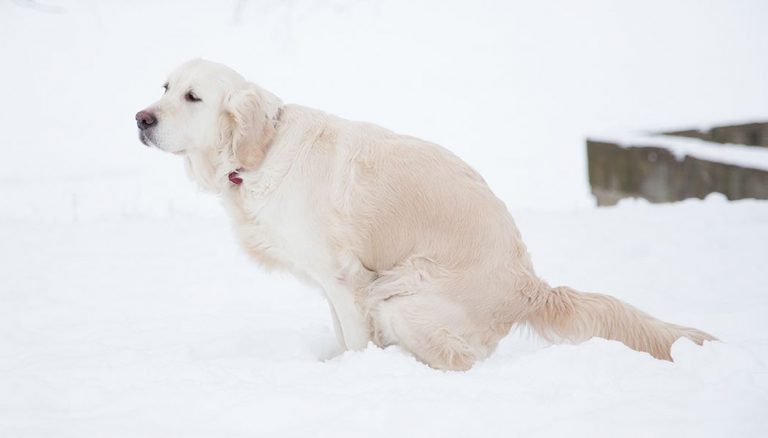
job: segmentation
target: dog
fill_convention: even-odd
[[[322,288],[327,298],[340,346],[351,351],[366,348],[370,341],[381,347],[397,344],[434,369],[466,370],[490,355],[512,326],[523,323],[551,342],[580,342],[595,336],[615,340],[660,359],[671,360],[671,344],[682,336],[699,344],[716,338],[702,331],[660,321],[611,296],[580,292],[568,287],[552,287],[537,276],[512,216],[479,174],[445,148],[414,137],[398,134],[370,123],[351,121],[310,108],[286,103],[224,65],[198,59],[183,64],[170,75],[160,100],[136,114],[140,142],[183,157],[188,175],[204,189],[220,196],[232,219],[239,242],[262,265],[286,270]]]

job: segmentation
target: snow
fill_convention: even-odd
[[[667,135],[655,135],[631,133],[611,134],[591,135],[589,138],[594,141],[612,143],[624,148],[635,147],[656,147],[668,150],[680,161],[689,156],[708,161],[734,165],[746,168],[768,170],[768,148],[750,146],[734,144],[710,142],[698,139]]]
[[[764,1],[671,2],[658,0],[621,4],[606,1],[560,2],[359,1],[311,0],[245,2],[46,0],[42,9],[33,2],[0,2],[0,152],[0,437],[337,436],[768,436],[768,276],[765,272],[768,202],[727,202],[718,196],[666,206],[626,200],[613,209],[595,209],[587,185],[584,141],[588,132],[634,132],[656,126],[694,126],[735,119],[760,120],[768,116],[768,7]],[[136,138],[133,114],[159,97],[165,74],[179,62],[199,55],[231,65],[284,98],[356,119],[368,120],[445,145],[478,169],[512,211],[541,276],[551,283],[613,294],[662,319],[707,330],[723,341],[699,347],[683,340],[674,345],[672,364],[598,338],[580,345],[545,345],[521,328],[505,339],[494,355],[464,374],[432,371],[398,348],[338,354],[326,305],[320,293],[283,274],[263,272],[238,249],[219,203],[187,182],[178,158],[143,148]]]
[[[768,310],[763,254],[768,236],[768,203],[752,201],[730,203],[715,198],[663,207],[636,202],[609,209],[579,209],[566,212],[519,212],[516,216],[541,275],[554,283],[613,294],[665,319],[706,329],[723,340],[700,347],[681,340],[673,348],[675,363],[659,361],[610,341],[595,339],[580,345],[544,345],[522,330],[507,337],[493,356],[466,373],[444,373],[427,368],[396,347],[337,355],[327,307],[320,295],[286,276],[261,272],[241,253],[222,218],[178,217],[163,219],[121,219],[48,223],[6,221],[0,229],[3,244],[0,274],[5,283],[0,311],[0,436],[26,437],[141,436],[467,436],[552,436],[566,433],[577,436],[764,436],[768,431],[768,343],[764,316]]]

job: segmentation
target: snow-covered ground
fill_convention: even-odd
[[[724,341],[699,347],[683,340],[674,345],[675,363],[659,361],[614,342],[596,339],[580,345],[543,346],[523,331],[507,337],[492,357],[465,373],[443,373],[428,368],[397,348],[367,350],[334,357],[335,343],[327,308],[320,294],[283,275],[261,273],[238,249],[223,218],[118,219],[51,224],[35,221],[1,223],[3,298],[0,308],[0,437],[339,436],[766,436],[768,432],[768,349],[765,251],[768,240],[768,202],[707,200],[668,206],[626,203],[614,209],[583,209],[555,212],[518,212],[517,218],[541,275],[555,283],[612,293],[664,319],[703,328]]]
[[[43,8],[22,0],[0,3],[0,212],[0,437],[450,436],[768,436],[768,202],[726,202],[719,196],[669,206],[625,201],[615,208],[595,209],[588,195],[584,149],[585,134],[768,117],[768,4],[762,1],[522,2],[271,0],[244,2],[46,1]],[[177,158],[143,148],[136,139],[133,114],[159,96],[165,72],[193,55],[229,63],[287,100],[319,107],[350,118],[369,120],[446,145],[480,171],[514,214],[540,275],[552,283],[615,295],[663,319],[704,329],[723,339],[700,348],[682,340],[675,345],[672,364],[598,338],[578,346],[546,346],[522,330],[509,335],[492,357],[464,374],[432,371],[395,347],[337,355],[326,304],[319,293],[284,275],[263,273],[238,250],[216,200],[196,192]]]

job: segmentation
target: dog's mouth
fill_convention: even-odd
[[[139,131],[139,138],[142,144],[148,147],[154,147],[164,152],[168,152],[177,155],[183,155],[186,153],[186,149],[172,150],[167,150],[159,146],[151,134],[146,130],[142,130],[144,131]]]
[[[143,131],[139,131],[139,138],[142,143],[143,144],[148,147],[156,146],[153,140],[150,135],[146,130],[141,130]]]

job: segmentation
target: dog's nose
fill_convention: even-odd
[[[157,123],[157,120],[153,113],[143,110],[136,114],[135,118],[137,122],[137,125],[140,130],[144,130],[149,128],[153,126]]]

